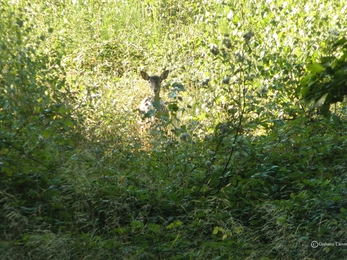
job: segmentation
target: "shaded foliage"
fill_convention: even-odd
[[[2,259],[327,259],[342,259],[346,254],[345,247],[310,246],[312,241],[344,243],[347,239],[346,168],[346,127],[317,117],[314,121],[306,117],[307,111],[297,97],[298,91],[316,101],[329,91],[324,104],[333,103],[335,94],[342,94],[345,41],[341,40],[331,47],[326,40],[332,27],[343,32],[346,23],[345,6],[337,1],[304,2],[234,1],[109,1],[31,2],[9,3],[0,0],[2,16],[0,23],[0,85],[0,255]],[[168,107],[171,119],[155,125],[151,131],[141,133],[137,111],[139,102],[148,95],[148,87],[138,72],[144,70],[159,73],[164,69],[170,70],[170,77],[163,83],[161,97]],[[343,123],[343,101],[334,110]],[[311,61],[326,56],[333,57],[326,63]],[[309,76],[305,75],[304,67],[309,68]]]
[[[305,100],[312,103],[311,107],[318,108],[321,114],[329,118],[331,114],[330,106],[338,102],[342,102],[347,94],[347,38],[341,38],[332,44],[331,49],[331,55],[322,57],[319,62],[313,63],[308,65],[308,74],[301,80],[300,89],[300,95]]]

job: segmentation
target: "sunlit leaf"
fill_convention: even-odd
[[[183,224],[183,222],[179,220],[176,220],[170,224],[167,226],[166,225],[166,229],[175,229],[181,227]]]
[[[311,63],[313,64],[309,64],[308,63],[307,68],[310,72],[319,73],[323,71],[324,71],[324,67],[321,64],[317,63]]]
[[[315,102],[314,107],[316,108],[320,107],[324,104],[326,99],[328,95],[328,93],[327,93],[323,95],[319,100]]]
[[[215,226],[217,227],[214,227],[212,234],[215,235],[219,232],[219,227]]]

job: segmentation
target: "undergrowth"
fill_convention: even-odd
[[[310,64],[329,54],[334,61],[333,43],[345,36],[346,8],[343,1],[313,1],[309,2],[279,1],[147,1],[67,1],[55,2],[1,1],[0,42],[0,104],[0,259],[285,259],[343,259],[347,251],[346,155],[345,101],[335,104],[333,121],[323,117],[298,97],[298,90]],[[161,73],[165,68],[170,70],[169,78],[163,83],[162,98],[168,105],[171,116],[143,132],[137,106],[149,93],[148,84],[141,79],[138,71],[145,70],[152,75]]]

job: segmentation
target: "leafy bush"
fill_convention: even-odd
[[[301,80],[300,91],[301,97],[306,101],[311,102],[311,107],[318,108],[321,114],[329,118],[331,114],[330,106],[338,102],[342,102],[347,94],[346,86],[347,84],[347,76],[346,72],[347,62],[347,42],[346,38],[342,38],[331,45],[331,55],[322,57],[319,62],[316,62],[308,65],[308,74]]]
[[[1,2],[0,105],[0,231],[0,259],[290,259],[342,259],[346,253],[344,247],[312,247],[310,242],[344,242],[346,238],[346,178],[345,139],[346,129],[343,124],[333,124],[318,117],[315,121],[306,117],[305,109],[297,95],[298,88],[307,91],[314,99],[327,93],[322,86],[332,79],[342,85],[345,43],[341,39],[330,54],[327,38],[331,30],[343,33],[346,20],[344,3],[335,1],[304,2],[238,1],[146,1],[97,1],[45,2]],[[148,84],[142,80],[139,71],[145,70],[152,74],[160,73],[164,68],[171,71],[163,86],[162,97],[170,109],[170,120],[158,123],[147,131],[141,131],[141,120],[137,112],[140,101],[149,94]],[[332,56],[328,63],[314,63],[313,67],[325,69],[305,77],[304,67],[323,56]],[[335,74],[327,75],[329,65]],[[335,87],[328,90],[337,94]],[[326,96],[326,102],[333,101]]]
[[[0,67],[2,72],[1,79],[1,124],[0,128],[1,134],[1,149],[3,157],[1,172],[7,175],[24,172],[38,172],[42,169],[52,169],[57,161],[57,156],[60,146],[72,145],[66,133],[73,128],[74,123],[70,115],[71,111],[65,89],[64,73],[59,66],[59,53],[51,53],[47,55],[40,50],[40,45],[46,37],[45,35],[35,36],[32,32],[35,26],[23,14],[22,10],[6,4],[3,6],[4,18],[1,22],[2,29]]]

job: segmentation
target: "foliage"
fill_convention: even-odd
[[[342,102],[347,94],[347,76],[346,72],[347,64],[347,42],[346,38],[341,38],[331,45],[331,55],[322,57],[319,62],[309,64],[308,69],[308,74],[301,80],[300,93],[303,99],[309,102],[312,102],[312,106],[319,109],[321,114],[329,118],[331,114],[330,109],[331,104],[334,104],[338,102]]]
[[[346,126],[319,119],[308,118],[306,109],[298,96],[299,88],[303,97],[318,101],[325,93],[343,93],[345,54],[345,40],[335,41],[335,31],[344,39],[346,19],[346,7],[343,1],[225,1],[221,0],[171,1],[0,1],[2,17],[0,24],[0,104],[0,259],[341,259],[347,254],[344,246],[311,246],[312,241],[323,243],[347,242],[346,167]],[[162,88],[162,97],[170,111],[169,120],[158,121],[144,132],[137,104],[151,92],[138,72],[145,70],[151,75],[160,73],[164,68],[171,71]],[[341,103],[336,109],[342,123],[345,103]],[[333,104],[333,95],[327,96],[324,104]]]
[[[59,49],[46,54],[40,50],[40,45],[47,38],[45,34],[33,35],[34,24],[24,16],[21,10],[5,4],[3,8],[4,16],[1,22],[2,31],[1,44],[2,51],[0,60],[1,78],[1,122],[0,131],[2,136],[0,145],[3,158],[1,172],[9,176],[17,172],[38,172],[43,168],[50,171],[56,162],[55,156],[59,153],[59,146],[66,146],[71,145],[71,140],[64,134],[74,126],[73,120],[70,116],[71,112],[66,95],[64,76],[59,64],[62,54]]]

